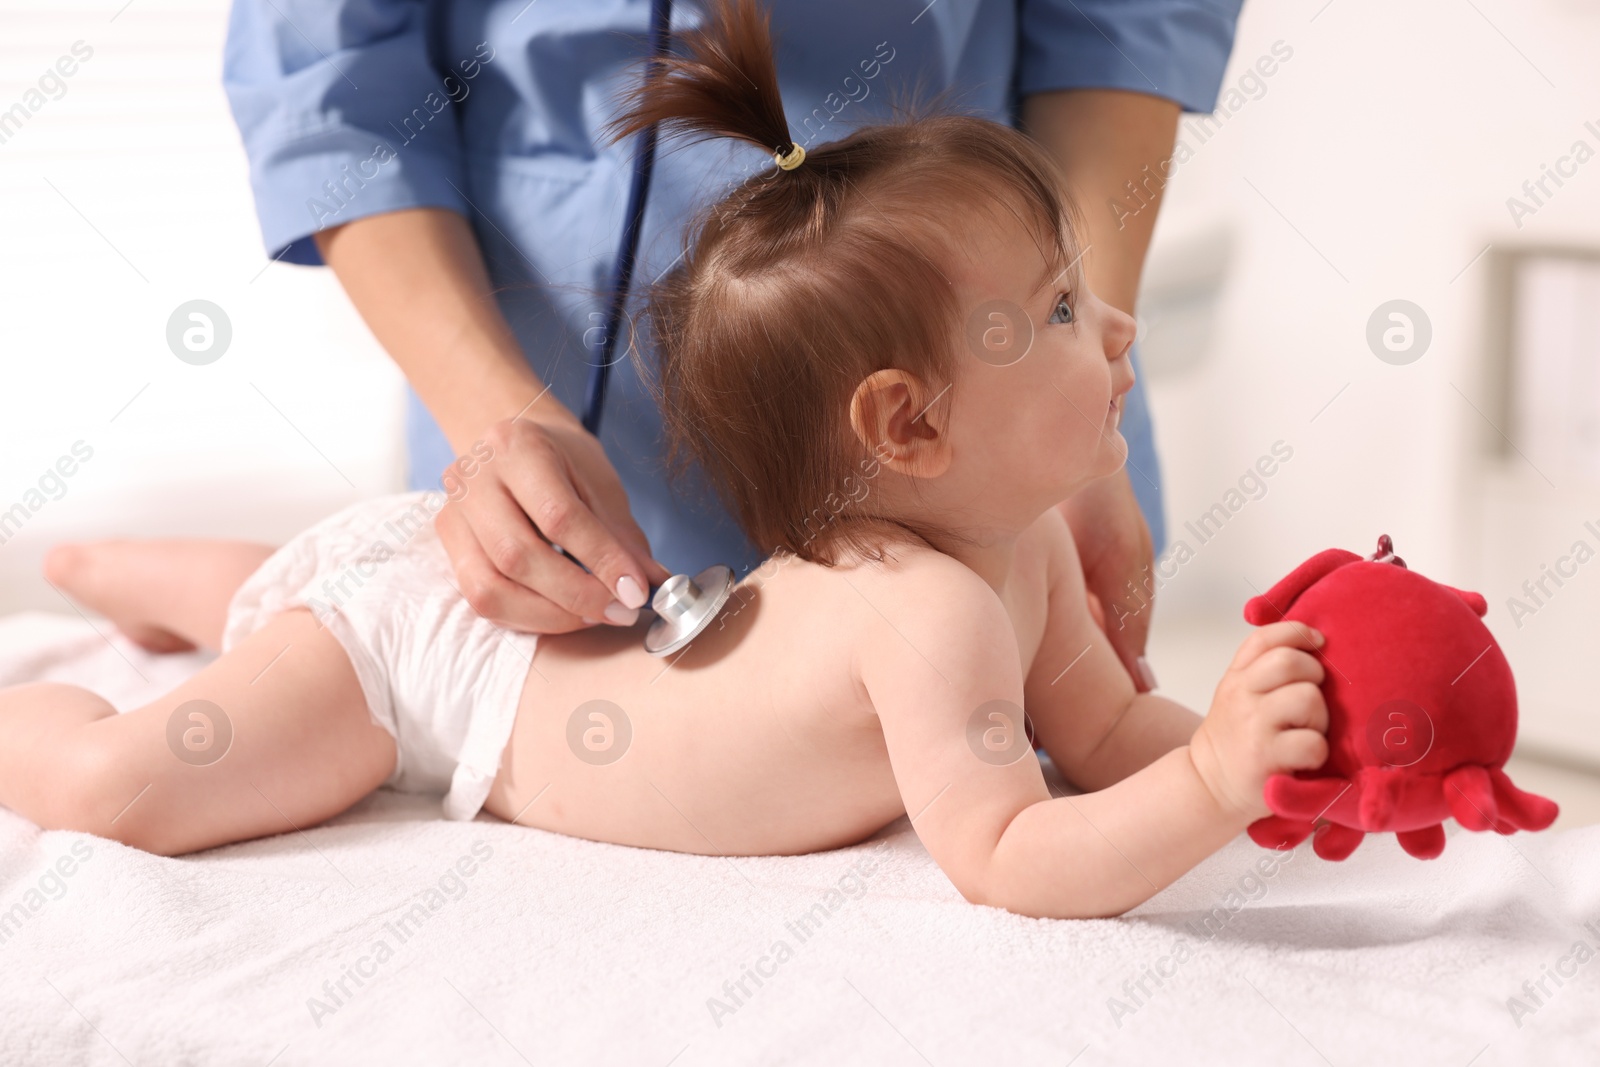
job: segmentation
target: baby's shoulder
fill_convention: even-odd
[[[906,609],[934,610],[947,603],[969,606],[974,601],[992,599],[999,605],[999,599],[989,585],[966,565],[948,555],[920,542],[903,542],[885,550],[883,560],[849,561],[829,569],[834,578],[855,588],[872,603]]]
[[[898,544],[880,561],[851,563],[830,568],[829,579],[838,583],[839,603],[855,602],[849,630],[857,661],[877,655],[897,659],[909,649],[918,661],[943,665],[1004,649],[1014,656],[1017,642],[1010,615],[998,594],[984,579],[958,560],[923,544]]]

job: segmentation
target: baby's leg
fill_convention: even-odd
[[[77,602],[113,621],[132,641],[153,652],[177,652],[197,647],[219,650],[228,604],[243,581],[274,552],[271,546],[247,542],[189,539],[157,539],[64,543],[53,547],[42,562],[46,578]]]
[[[356,675],[341,645],[303,608],[280,614],[163,698],[124,714],[85,690],[66,685],[36,684],[0,690],[0,803],[47,829],[68,829],[111,838],[148,851],[169,855],[310,827],[340,813],[383,783],[395,766],[396,751],[392,736],[371,720]]]

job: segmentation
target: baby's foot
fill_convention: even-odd
[[[80,604],[107,618],[135,644],[152,653],[165,654],[194,650],[196,645],[177,634],[137,617],[137,613],[120,595],[126,585],[118,568],[119,557],[123,555],[121,541],[82,543],[65,542],[55,545],[45,555],[41,568],[47,580]]]

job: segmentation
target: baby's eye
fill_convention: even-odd
[[[1058,294],[1058,299],[1049,321],[1055,323],[1069,324],[1075,321],[1074,313],[1067,293]]]

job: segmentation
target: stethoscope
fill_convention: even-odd
[[[614,348],[622,327],[653,170],[657,137],[655,125],[640,132],[605,328],[597,346],[599,358],[591,367],[587,384],[582,424],[592,434],[598,435]],[[676,573],[654,589],[648,606],[658,615],[645,634],[644,645],[648,653],[664,657],[686,646],[710,624],[731,595],[735,582],[732,568],[718,563],[692,577]],[[652,0],[649,29],[653,62],[666,55],[669,45],[671,0]]]

